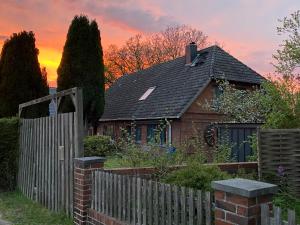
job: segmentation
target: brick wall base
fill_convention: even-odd
[[[233,194],[220,191],[215,191],[215,202],[216,206],[215,211],[215,224],[218,225],[230,224],[249,225],[247,224],[260,225],[260,204],[266,203],[271,205],[272,201],[272,194],[249,198]]]
[[[114,218],[110,217],[106,215],[96,211],[92,209],[90,209],[88,210],[87,221],[87,225],[127,225],[126,223],[119,221]]]

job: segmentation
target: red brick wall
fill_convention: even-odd
[[[260,204],[265,203],[269,203],[271,206],[272,200],[272,195],[265,195],[257,197],[249,198],[233,194],[220,191],[215,191],[215,225],[231,225],[235,224],[240,225],[260,225]]]
[[[257,162],[241,162],[237,163],[229,163],[209,164],[205,164],[208,165],[216,165],[223,171],[225,171],[229,173],[235,173],[240,169],[244,169],[248,172],[253,172],[257,173],[258,167],[258,166]],[[136,175],[142,177],[148,177],[156,171],[153,167],[141,167],[139,168],[124,168],[108,169],[104,169],[104,171],[118,174],[123,175]],[[173,166],[174,170],[184,166],[176,166],[178,167],[174,167]]]
[[[73,217],[75,225],[86,225],[87,215],[88,209],[90,208],[91,202],[92,179],[92,172],[97,169],[103,168],[104,159],[99,157],[88,157],[84,158],[79,158],[75,159],[74,180],[74,196]]]

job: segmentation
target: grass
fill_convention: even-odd
[[[48,210],[39,204],[32,201],[27,198],[19,192],[6,192],[0,193],[0,209],[1,219],[3,219],[13,223],[13,224],[32,225],[72,225],[73,223],[72,219],[68,218],[64,213],[53,213]]]
[[[132,167],[131,163],[125,160],[120,156],[116,155],[111,155],[113,156],[107,156],[104,164],[104,168],[110,169],[115,168],[125,168]],[[151,166],[151,162],[147,161],[141,161],[138,167],[149,167]]]
[[[115,156],[107,156],[104,165],[105,168],[121,168],[125,166],[123,165],[124,163],[122,159],[122,158]]]

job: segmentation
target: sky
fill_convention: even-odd
[[[39,51],[39,61],[41,66],[45,66],[48,72],[48,81],[51,87],[56,85],[56,70],[59,65],[64,44],[69,26],[74,16],[81,14],[87,15],[91,19],[95,19],[99,26],[104,50],[111,44],[121,45],[130,37],[138,33],[149,34],[162,30],[168,25],[185,24],[202,31],[208,36],[210,43],[219,43],[227,51],[250,67],[263,75],[267,75],[275,71],[271,64],[272,56],[279,47],[283,37],[277,35],[276,28],[281,23],[277,20],[289,15],[300,8],[300,0],[0,0],[0,49],[3,43],[11,34],[25,30],[34,32],[36,37],[36,44]]]

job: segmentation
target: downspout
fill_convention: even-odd
[[[169,122],[168,125],[168,143],[170,147],[172,144],[172,129],[171,122]]]

